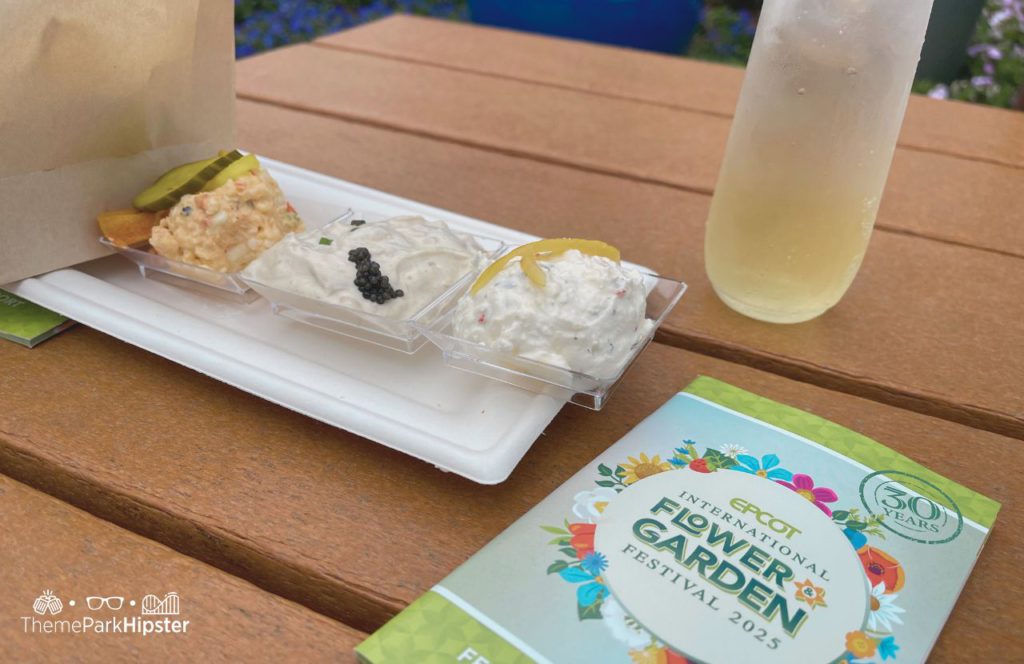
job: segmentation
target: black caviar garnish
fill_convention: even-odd
[[[351,226],[357,227],[365,224],[366,222],[365,220],[361,219],[353,219],[350,223]]]
[[[404,296],[404,292],[400,289],[396,290],[391,287],[389,278],[381,274],[379,263],[372,261],[369,250],[363,246],[349,251],[348,260],[354,263],[356,267],[356,276],[354,283],[364,298],[378,304],[382,304],[391,299]]]

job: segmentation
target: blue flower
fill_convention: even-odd
[[[668,459],[671,464],[677,467],[686,467],[691,462],[699,457],[696,450],[696,442],[692,440],[687,439],[682,441],[682,446],[675,448],[673,457]]]
[[[607,587],[596,581],[596,576],[582,569],[574,567],[569,567],[560,571],[559,574],[563,579],[571,583],[579,583],[583,584],[577,590],[577,599],[580,606],[586,607],[591,605],[604,597],[607,593]]]
[[[596,582],[592,582],[580,586],[577,591],[577,599],[579,605],[585,607],[590,606],[607,594],[607,588],[602,584]]]
[[[860,531],[848,527],[843,529],[843,533],[850,542],[855,550],[860,550],[867,542],[867,537]]]
[[[582,568],[596,577],[598,575],[607,568],[608,563],[606,557],[602,554],[598,552],[592,552],[585,555],[581,563]]]
[[[895,654],[900,648],[896,644],[893,636],[887,636],[880,641],[878,645],[878,651],[882,659],[886,660],[890,658],[895,659],[897,655]]]
[[[773,480],[783,480],[787,481],[792,480],[793,474],[792,472],[783,468],[778,468],[780,461],[778,457],[774,454],[769,454],[762,457],[760,461],[755,457],[748,455],[739,455],[735,458],[739,463],[729,469],[742,472]]]

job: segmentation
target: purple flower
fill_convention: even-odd
[[[970,56],[975,57],[984,54],[989,58],[995,60],[1002,60],[1003,54],[996,46],[988,44],[978,44],[968,48],[967,51]]]
[[[1010,9],[1003,9],[990,15],[988,22],[993,29],[997,29],[1000,24],[1012,16]]]

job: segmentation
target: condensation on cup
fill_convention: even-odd
[[[852,283],[867,249],[926,32],[933,0],[765,0],[744,82],[707,223],[705,246],[707,274],[717,294],[727,305],[746,316],[777,323],[797,323],[817,317],[837,303]]]

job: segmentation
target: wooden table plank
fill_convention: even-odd
[[[697,375],[708,374],[850,426],[1003,503],[999,521],[936,650],[936,661],[962,660],[966,652],[982,661],[1024,648],[1019,624],[1024,595],[1021,584],[1008,584],[1024,562],[1018,534],[1024,525],[1019,473],[1011,458],[1020,442],[657,344],[648,348],[605,410],[599,413],[567,406],[506,483],[493,487],[479,486],[382,447],[273,405],[89,329],[78,326],[30,352],[10,344],[0,345],[0,365],[14,367],[0,376],[0,470],[132,529],[241,575],[269,589],[369,631],[435,583]]]
[[[705,193],[713,191],[730,124],[729,119],[628,100],[600,97],[574,91],[302,44],[239,62],[236,87],[240,96],[489,149],[549,162]],[[1024,191],[1024,170],[910,150],[898,150],[878,220],[879,227],[1024,256],[1024,206],[1019,205],[1019,192]],[[333,84],[308,85],[308,81],[337,81]],[[1024,133],[1024,114],[1019,124]]]
[[[796,327],[766,325],[734,314],[716,299],[704,274],[702,236],[709,198],[676,189],[605,176],[264,105],[241,101],[239,105],[239,141],[246,148],[326,173],[540,235],[579,235],[599,237],[618,244],[628,258],[689,282],[692,288],[666,326],[678,344],[734,358],[794,377],[1024,438],[1024,395],[1018,386],[1024,369],[1021,341],[1024,337],[1024,264],[1019,259],[887,233],[876,233],[861,273],[844,302],[820,320]]]
[[[739,68],[650,53],[413,16],[396,16],[322,38],[317,43],[325,46],[526,81],[730,117],[736,105],[744,71]],[[911,98],[899,144],[904,146],[1024,168],[1024,130],[1019,113],[974,104],[935,100],[916,95]]]
[[[0,474],[0,510],[4,524],[3,545],[0,550],[0,610],[4,626],[0,633],[0,662],[133,661],[189,662],[276,661],[334,662],[355,660],[351,650],[365,635],[200,562],[102,520]],[[180,615],[170,618],[190,622],[182,633],[153,634],[121,633],[43,633],[42,622],[33,629],[31,620],[71,620],[140,617],[141,606],[131,607],[126,603],[152,593],[162,597],[171,590],[179,594]],[[31,607],[44,590],[51,590],[64,606],[58,615],[36,616]],[[125,597],[122,609],[90,611],[84,600],[89,595]]]
[[[938,154],[901,149],[896,151],[876,223],[880,229],[934,239],[1024,258],[1024,180],[1019,179],[1024,170],[1011,170],[1001,166]],[[1024,112],[1020,118],[1024,127]]]
[[[412,16],[393,16],[317,39],[315,44],[339,49],[501,77],[601,95],[702,112],[723,117],[732,117],[745,70],[739,67],[697,62],[678,57],[495,28]]]
[[[267,101],[417,133],[617,175],[711,192],[719,163],[702,157],[720,153],[728,132],[727,120],[615,99],[598,99],[572,91],[552,89],[529,83],[436,68],[375,57],[302,45],[247,59],[238,63],[236,89],[240,97]],[[667,136],[675,136],[686,149],[665,150]],[[336,85],[307,86],[304,80],[338,80]],[[305,71],[304,77],[295,77],[294,71]]]

